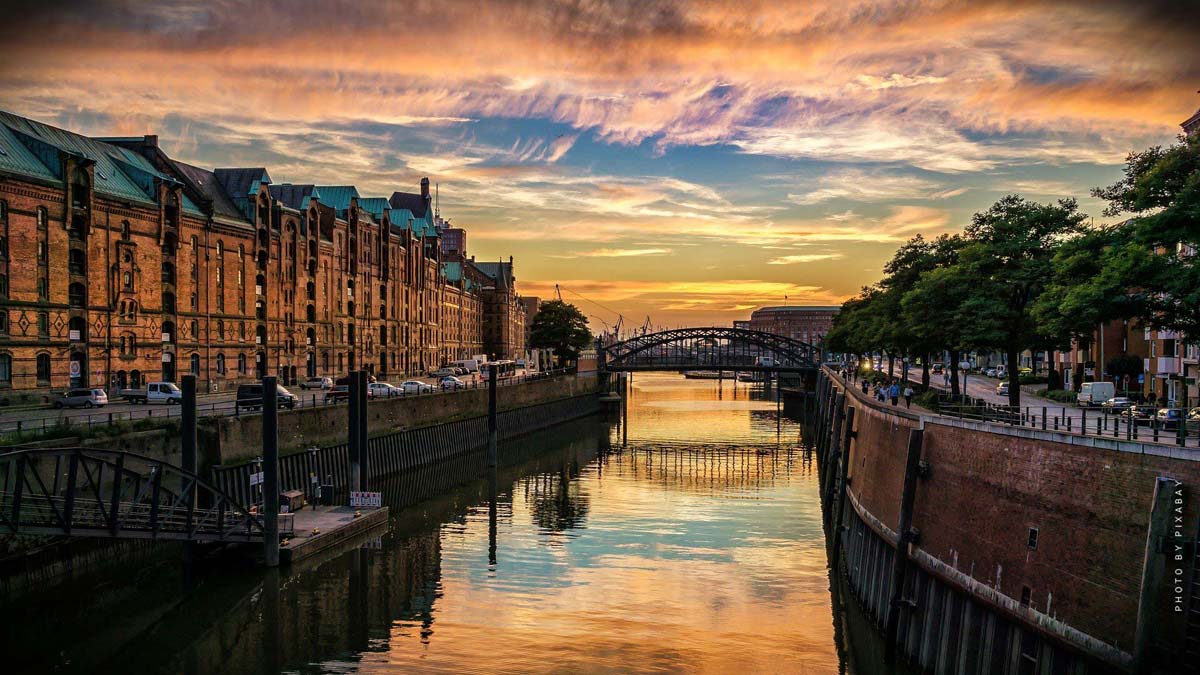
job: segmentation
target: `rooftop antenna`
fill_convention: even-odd
[[[559,284],[555,283],[555,299],[560,302],[562,302],[562,297],[561,290]]]
[[[440,218],[440,183],[435,183],[435,195],[434,202],[435,214],[435,218]]]

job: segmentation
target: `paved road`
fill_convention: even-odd
[[[50,406],[16,409],[0,411],[0,433],[53,427],[68,419],[73,424],[104,424],[111,420],[134,420],[157,417],[178,417],[181,413],[179,405],[169,406],[161,403],[131,404],[119,399],[115,399],[103,408],[87,409],[56,409]],[[198,414],[202,417],[234,414],[236,395],[234,391],[215,394],[203,394],[198,397]],[[300,399],[297,407],[312,407],[324,405],[325,391],[303,390],[297,384],[287,388]],[[392,379],[391,384],[414,379],[436,386],[438,378],[423,377]],[[477,375],[459,376],[469,386],[483,383]],[[518,371],[517,376],[525,375],[525,371]]]

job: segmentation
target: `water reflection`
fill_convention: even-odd
[[[633,381],[627,418],[619,426],[596,419],[579,421],[501,445],[501,467],[489,472],[482,452],[399,476],[379,484],[394,515],[386,532],[353,551],[333,553],[282,573],[213,566],[193,592],[181,598],[168,564],[143,581],[137,594],[117,593],[91,607],[112,617],[138,616],[136,627],[126,620],[60,622],[53,638],[23,632],[31,670],[154,672],[632,672],[837,672],[839,667],[814,458],[801,447],[801,425],[757,385],[686,380],[674,375],[637,374]],[[55,600],[68,607],[88,602],[66,593]]]

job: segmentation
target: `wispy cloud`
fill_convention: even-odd
[[[837,260],[845,257],[840,253],[830,253],[828,254],[804,254],[790,255],[774,258],[766,263],[770,265],[788,265],[833,260]]]

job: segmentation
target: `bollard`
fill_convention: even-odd
[[[368,404],[368,388],[369,376],[367,370],[361,370],[359,377],[359,390],[358,394],[360,403],[359,408],[359,431],[358,435],[359,443],[360,490],[365,491],[369,490],[368,479],[370,471],[369,452],[369,441],[367,420]]]
[[[1047,407],[1043,406],[1042,409],[1042,414],[1041,418],[1042,430],[1047,430],[1047,419],[1046,421],[1047,413]]]
[[[498,372],[495,364],[489,364],[488,404],[488,429],[489,433],[488,444],[488,467],[497,467],[497,442],[498,438],[497,423],[497,386]]]
[[[277,567],[279,563],[279,524],[278,519],[280,500],[278,437],[278,403],[275,376],[267,376],[262,379],[263,409],[262,418],[263,450],[263,482],[262,486],[264,510],[263,516],[264,534],[264,562],[267,567]]]
[[[350,464],[349,489],[356,492],[361,490],[360,483],[361,476],[360,471],[360,426],[358,419],[362,403],[359,399],[359,380],[361,376],[360,371],[352,371],[349,375],[349,382],[347,395],[348,409],[347,419],[348,427],[348,452]]]

